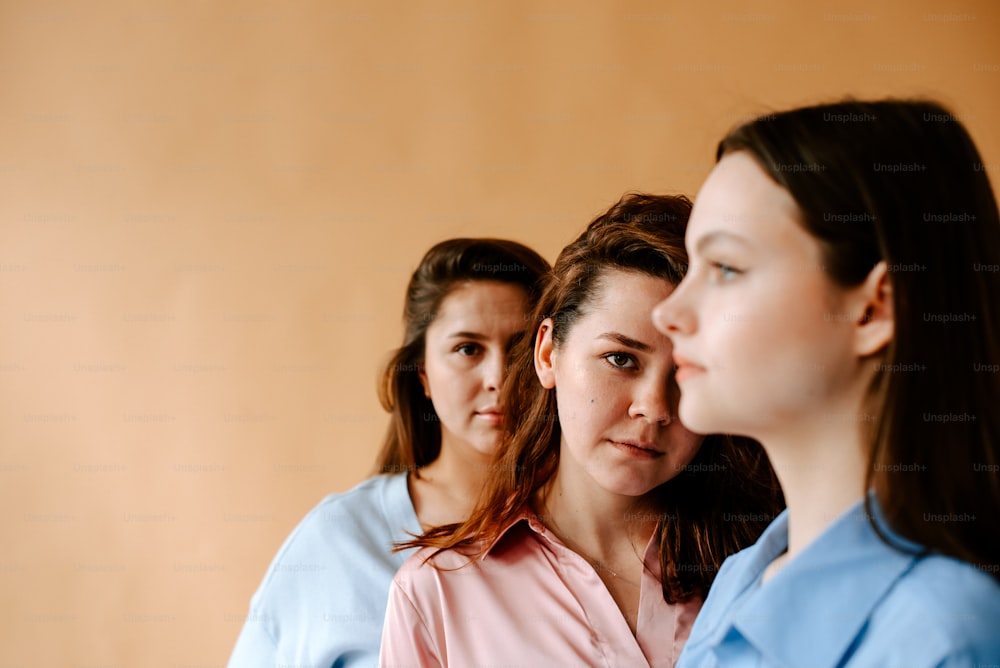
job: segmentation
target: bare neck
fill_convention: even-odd
[[[488,477],[492,457],[466,448],[450,447],[444,442],[438,458],[409,476],[409,490],[418,519],[425,528],[464,521],[471,514]]]
[[[584,550],[590,558],[612,562],[620,562],[623,554],[631,554],[637,551],[640,557],[656,524],[656,519],[651,512],[644,512],[644,506],[635,498],[610,493],[593,485],[585,485],[557,471],[547,487],[540,491],[539,511],[544,522],[559,534],[561,539],[572,542],[571,548]]]
[[[785,564],[797,556],[853,504],[863,497],[866,461],[861,426],[855,423],[833,424],[828,423],[784,430],[761,439],[781,484],[789,514],[787,552],[775,560],[765,573],[765,580],[777,573]]]

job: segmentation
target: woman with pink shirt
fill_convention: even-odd
[[[391,586],[380,659],[387,666],[514,664],[536,666],[604,665],[617,666],[674,665],[716,571],[727,556],[754,542],[782,504],[769,462],[756,442],[720,436],[699,437],[677,420],[678,395],[670,340],[653,326],[648,313],[679,284],[687,265],[683,239],[691,204],[685,197],[627,194],[561,253],[533,316],[534,336],[517,347],[503,393],[505,436],[476,510],[467,521],[433,529],[408,544],[422,548],[402,566]]]

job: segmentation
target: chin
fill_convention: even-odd
[[[495,440],[477,443],[473,445],[474,450],[483,455],[490,456],[494,455],[497,452],[499,444],[499,439],[493,439]]]
[[[716,433],[729,433],[723,424],[724,420],[720,419],[721,416],[715,415],[709,410],[702,410],[700,406],[684,401],[683,395],[678,410],[678,415],[683,426],[692,432],[701,435],[706,435]]]
[[[623,496],[634,497],[641,497],[648,493],[657,487],[663,481],[653,481],[646,479],[638,479],[634,477],[622,478],[598,480],[598,484],[607,492]]]

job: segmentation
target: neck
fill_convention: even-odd
[[[644,512],[645,506],[637,498],[610,493],[594,484],[581,484],[580,479],[562,474],[561,466],[548,485],[539,492],[538,508],[543,520],[571,549],[584,551],[589,558],[613,564],[622,562],[623,554],[638,553],[640,559],[657,522],[652,512]]]
[[[492,457],[467,447],[457,447],[443,440],[439,455],[433,462],[421,468],[410,480],[411,497],[418,516],[422,523],[431,526],[464,521],[471,513],[488,478]]]
[[[805,426],[764,437],[761,441],[781,484],[789,514],[788,533],[788,550],[781,563],[792,560],[844,512],[864,495],[865,468],[867,464],[863,434],[865,424],[852,421],[838,425],[828,420],[815,425]]]

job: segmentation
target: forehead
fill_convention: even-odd
[[[522,328],[526,325],[525,314],[527,303],[527,293],[522,287],[512,284],[493,281],[469,281],[456,286],[443,298],[431,327],[440,326],[451,327],[457,325],[484,327],[505,326]]]
[[[724,156],[709,175],[697,196],[688,229],[689,247],[693,247],[689,242],[716,230],[735,231],[750,228],[757,232],[779,218],[797,222],[800,218],[799,209],[790,193],[772,179],[749,153],[741,150]]]
[[[597,280],[592,298],[588,302],[573,329],[600,329],[604,331],[615,330],[623,333],[648,331],[653,329],[651,315],[653,307],[668,296],[675,287],[667,280],[638,272],[613,269],[608,269]]]
[[[596,309],[613,310],[620,307],[634,305],[663,294],[669,294],[674,287],[667,279],[653,276],[637,271],[632,271],[612,268],[604,270],[596,281],[595,288],[591,302],[591,306]]]

